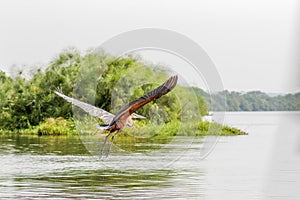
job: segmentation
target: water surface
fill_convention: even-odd
[[[155,199],[159,198],[182,199],[299,199],[300,173],[300,141],[298,125],[292,120],[299,119],[299,113],[266,112],[254,113],[226,113],[226,123],[246,131],[250,134],[246,136],[220,137],[217,145],[210,155],[204,159],[199,159],[199,152],[201,148],[202,139],[195,139],[188,149],[181,152],[180,145],[173,145],[169,147],[169,151],[158,152],[150,156],[142,152],[132,153],[113,153],[107,160],[100,160],[88,152],[79,137],[55,137],[21,136],[13,135],[0,137],[0,199],[7,199],[64,199],[68,198],[75,199],[101,199],[105,198],[122,199]],[[186,143],[187,138],[182,137],[182,144]],[[289,122],[293,122],[286,127]]]

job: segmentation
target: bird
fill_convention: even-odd
[[[150,102],[155,100],[168,93],[176,86],[178,79],[178,75],[172,76],[166,81],[158,87],[139,98],[132,101],[123,106],[115,115],[105,110],[87,103],[78,100],[71,97],[65,95],[60,91],[54,89],[54,93],[61,97],[65,100],[80,108],[92,116],[100,118],[105,124],[105,125],[96,124],[99,129],[109,131],[105,138],[101,149],[99,155],[100,158],[102,158],[104,149],[107,141],[110,135],[112,135],[111,142],[105,157],[109,155],[115,136],[119,134],[125,126],[132,127],[134,123],[132,119],[138,118],[145,119],[145,117],[134,112],[140,108]]]

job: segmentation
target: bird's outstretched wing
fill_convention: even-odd
[[[167,81],[155,89],[141,97],[127,104],[121,109],[118,112],[115,117],[114,120],[121,117],[123,115],[130,115],[136,111],[138,109],[148,103],[154,100],[159,98],[163,95],[167,94],[169,92],[175,87],[177,83],[178,77],[177,75],[170,77]]]
[[[82,109],[86,112],[88,113],[92,116],[97,117],[104,121],[106,124],[110,124],[115,115],[108,112],[100,108],[96,107],[92,105],[78,100],[67,96],[63,94],[63,93],[56,90],[54,90],[54,93],[61,97],[67,101],[78,107]]]

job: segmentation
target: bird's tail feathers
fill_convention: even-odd
[[[109,125],[105,125],[97,124],[97,127],[102,130],[106,130],[110,128],[110,126]]]

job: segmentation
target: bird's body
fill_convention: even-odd
[[[109,134],[105,138],[105,140],[100,152],[100,156],[102,156],[105,145],[108,138],[112,133],[116,132],[112,137],[110,146],[107,152],[107,156],[109,154],[114,138],[119,132],[121,132],[124,127],[127,126],[131,127],[133,124],[132,118],[146,118],[142,116],[135,113],[139,108],[152,101],[159,98],[163,95],[167,94],[170,91],[176,86],[178,78],[177,75],[171,77],[164,83],[155,89],[143,96],[135,100],[130,102],[124,106],[114,115],[102,109],[80,101],[73,98],[67,96],[58,91],[54,91],[55,93],[74,105],[79,107],[91,115],[100,118],[107,124],[103,125],[97,125],[100,129],[109,131]]]

